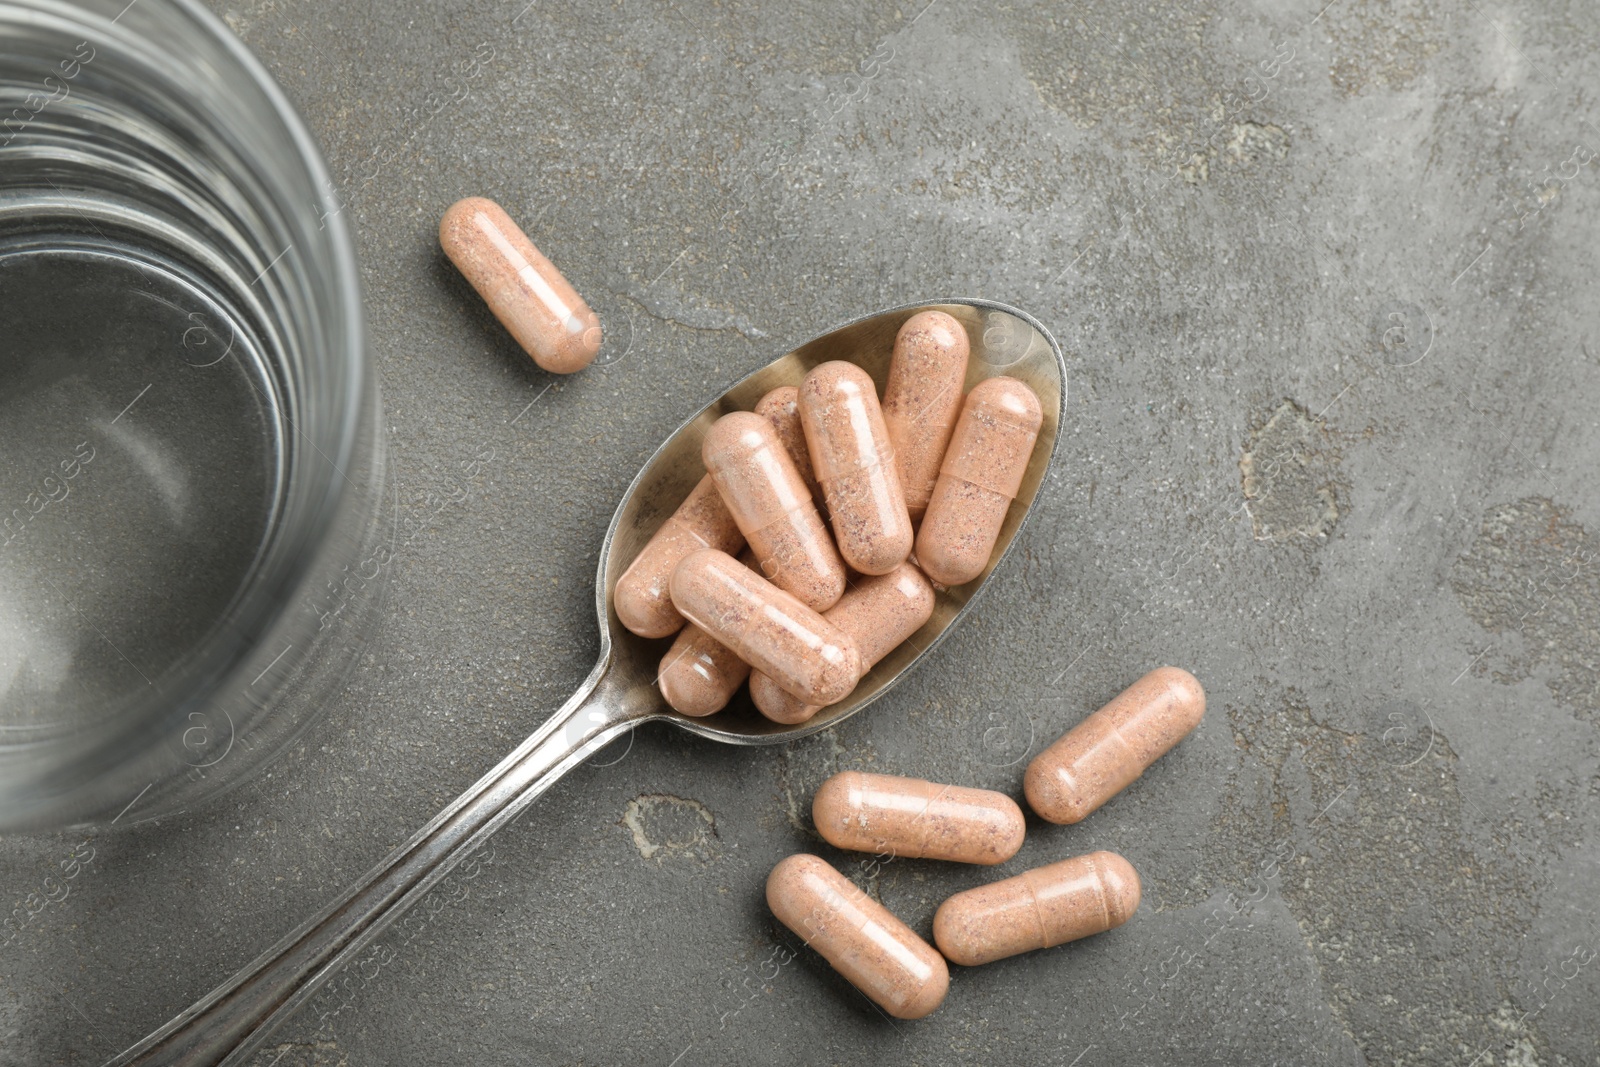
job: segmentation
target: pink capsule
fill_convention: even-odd
[[[660,662],[657,683],[667,704],[679,713],[695,717],[708,716],[722,710],[751,673],[751,668],[731,650],[698,626],[691,623],[685,626]],[[750,568],[755,561],[747,548],[737,559],[740,564]]]
[[[752,666],[770,676],[787,691],[808,703],[827,704],[846,698],[860,677],[860,653],[853,639],[796,598],[721,551],[705,550],[687,555],[674,570],[671,583],[672,600],[682,614]]]
[[[1097,851],[1036,868],[1011,878],[958,893],[946,900],[935,914],[934,933],[937,946],[949,961],[971,967],[1100,933],[1124,924],[1136,911],[1141,898],[1141,881],[1128,860],[1112,852]]]
[[[886,574],[907,559],[915,539],[903,490],[872,378],[857,365],[842,361],[829,361],[810,370],[799,389],[799,411],[816,477],[824,491],[839,552],[854,570],[870,575]]]
[[[888,574],[861,579],[822,617],[854,639],[860,653],[863,674],[876,665],[882,658],[920,629],[932,615],[936,599],[929,581],[908,562]],[[779,723],[794,724],[809,720],[821,708],[792,695],[759,670],[749,677],[752,700],[766,717]]]
[[[1202,686],[1190,672],[1166,665],[1150,671],[1035,757],[1025,772],[1024,791],[1034,812],[1053,823],[1068,824],[1079,822],[1139,777],[1147,768],[1196,728],[1203,716],[1206,702]]]
[[[931,310],[913,315],[901,328],[896,337],[882,403],[883,417],[895,454],[912,523],[920,523],[929,503],[951,435],[961,410],[970,346],[963,325],[943,311]]]
[[[683,627],[684,619],[671,603],[669,586],[672,570],[683,557],[696,550],[713,547],[729,553],[738,552],[745,542],[709,475],[702,478],[675,512],[665,521],[619,579],[613,594],[613,605],[623,626],[643,638],[668,637]]]
[[[1042,424],[1042,410],[1037,396],[1024,383],[1009,377],[992,377],[978,384],[969,393],[943,460],[941,472],[916,539],[916,560],[931,579],[945,586],[959,586],[977,577],[988,564],[1011,503],[1018,492]]]
[[[469,197],[450,206],[441,220],[439,238],[444,251],[511,334],[540,367],[554,373],[569,374],[592,364],[601,347],[602,329],[598,318],[568,281],[532,243],[497,203],[481,197]]]
[[[846,771],[827,779],[813,797],[813,819],[819,834],[836,848],[915,858],[925,858],[985,865],[1003,864],[1015,855],[1025,840],[1025,821],[1020,807],[1009,796],[989,790],[962,787],[897,776]]]
[[[819,857],[803,853],[786,858],[773,869],[766,884],[766,900],[775,917],[817,951],[837,971],[894,1018],[920,1019],[935,1010],[947,995],[950,974],[943,958],[908,926]]]
[[[783,386],[767,392],[752,410],[769,421],[806,484],[819,510],[825,508],[825,498],[813,472],[810,456],[798,410],[798,389],[793,386]]]
[[[751,412],[734,412],[720,417],[708,432],[702,445],[702,458],[721,496],[754,553],[763,576],[817,612],[833,606],[845,589],[845,566],[813,502],[808,488],[769,421]]]
[[[691,624],[684,627],[660,664],[657,681],[663,696],[669,706],[682,714],[697,717],[708,716],[722,710],[751,673],[751,667],[729,648],[698,626]]]

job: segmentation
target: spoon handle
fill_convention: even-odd
[[[645,718],[649,711],[620,687],[602,685],[611,663],[607,655],[563,707],[498,765],[351,888],[222,985],[110,1062],[105,1067],[235,1067],[243,1064],[288,1017],[451,870],[570,769]]]

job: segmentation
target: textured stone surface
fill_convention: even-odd
[[[264,776],[203,812],[92,839],[93,860],[0,954],[0,1064],[96,1063],[181,1009],[325,902],[493,764],[577,686],[597,654],[591,586],[599,540],[622,489],[665,433],[733,378],[846,319],[893,304],[957,294],[999,298],[1036,313],[1064,343],[1072,382],[1061,453],[1033,523],[967,625],[914,680],[841,728],[782,749],[742,750],[649,728],[577,770],[499,836],[488,860],[452,879],[314,1014],[294,1020],[257,1064],[883,1064],[1592,1063],[1600,1056],[1595,571],[1600,175],[1600,109],[1591,93],[1600,17],[1578,0],[1022,4],[559,4],[454,0],[423,6],[223,0],[216,7],[281,79],[325,147],[360,248],[403,520],[419,524],[485,444],[496,457],[397,560],[386,626],[318,730]],[[761,901],[766,873],[786,853],[817,851],[922,934],[949,893],[1100,847],[1129,857],[1145,887],[1139,913],[1112,933],[953,975],[947,1003],[926,1021],[891,1024],[773,921]],[[1211,698],[1206,721],[1126,792],[1074,828],[1036,822],[1017,858],[994,870],[839,854],[809,829],[810,794],[834,771],[859,768],[1017,793],[1028,756],[1160,662],[1192,669]],[[621,356],[559,381],[533,367],[437,249],[439,213],[468,193],[499,200],[601,314]],[[1291,491],[1333,486],[1338,517],[1317,536],[1258,539],[1240,463],[1286,401],[1290,443],[1330,463]],[[83,836],[0,838],[0,902],[19,907]]]

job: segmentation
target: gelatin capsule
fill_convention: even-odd
[[[909,1020],[925,1017],[937,1008],[948,992],[949,974],[945,960],[908,926],[819,857],[800,853],[782,860],[772,871],[766,885],[766,900],[775,917],[827,960],[832,967],[892,1017]]]
[[[994,791],[941,784],[918,779],[851,771],[834,775],[819,788],[813,799],[813,819],[820,836],[839,849],[986,865],[1002,863],[1013,857],[1023,844],[1026,826],[1021,808],[1011,798]]]
[[[669,585],[673,569],[684,556],[699,549],[713,548],[731,553],[739,551],[745,541],[709,475],[703,477],[676,511],[663,523],[617,582],[612,600],[619,619],[628,630],[644,638],[660,638],[672,635],[683,627],[684,619],[671,602]]]
[[[885,574],[906,560],[914,543],[914,532],[906,509],[905,496],[872,379],[859,366],[843,361],[829,361],[810,370],[799,388],[799,411],[815,475],[824,492],[839,553],[850,566],[864,575]]]
[[[921,522],[935,486],[943,459],[962,406],[963,391],[970,351],[969,339],[961,323],[943,311],[931,310],[913,315],[901,328],[896,336],[882,402],[882,411],[905,493],[908,512],[914,525]]]
[[[730,649],[698,626],[686,625],[661,661],[657,682],[668,705],[682,714],[697,717],[707,716],[720,711],[749,676],[752,669]]]
[[[1040,817],[1057,824],[1076,824],[1132,782],[1199,724],[1205,710],[1205,695],[1199,682],[1188,672],[1173,666],[1152,670],[1048,747],[1031,762],[1024,776],[1025,794],[1030,805]]]
[[[1141,883],[1133,867],[1121,856],[1104,850],[1038,867],[1011,878],[955,894],[941,905],[934,918],[934,940],[947,960],[965,966],[974,966],[1037,949],[1051,947],[1121,926],[1135,913],[1141,898]]]
[[[509,332],[540,367],[553,373],[570,374],[590,365],[601,348],[602,331],[599,319],[569,282],[531,242],[497,203],[482,197],[470,197],[452,204],[441,219],[439,237],[443,250]]]
[[[924,625],[932,615],[936,599],[929,581],[912,565],[904,563],[888,574],[858,580],[823,617],[854,639],[860,654],[863,675]],[[794,724],[807,721],[820,709],[819,705],[809,704],[789,694],[759,670],[750,677],[752,699],[761,712],[775,722]]]
[[[930,578],[946,586],[959,586],[977,577],[987,565],[1012,500],[1020,488],[1043,419],[1038,398],[1024,383],[1008,377],[993,377],[981,382],[969,392],[957,423],[915,545],[917,559]]]
[[[807,486],[814,502],[825,517],[825,498],[815,478],[798,410],[798,389],[793,386],[785,386],[769,391],[752,410],[769,421]]]
[[[730,649],[699,627],[691,623],[685,625],[671,647],[661,660],[658,670],[657,683],[667,704],[679,713],[695,717],[708,716],[722,710],[751,673],[751,668]],[[748,568],[755,562],[746,548],[737,561]]]
[[[789,693],[807,702],[825,705],[845,698],[854,687],[860,675],[860,654],[853,639],[792,595],[782,590],[722,551],[704,550],[689,554],[675,568],[671,582],[672,600],[682,614],[756,669],[762,670]]]
[[[844,564],[801,476],[769,421],[751,412],[735,412],[723,416],[710,428],[702,445],[703,460],[731,514],[754,553],[763,576],[816,611],[829,609],[843,593],[846,577]]]

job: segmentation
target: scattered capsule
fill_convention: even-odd
[[[934,939],[940,950],[949,961],[966,966],[975,966],[1036,949],[1051,947],[1121,926],[1135,913],[1141,898],[1141,885],[1137,873],[1124,857],[1107,851],[1098,851],[1036,868],[1011,878],[955,894],[941,905],[934,918]]]
[[[823,617],[854,639],[860,654],[863,675],[924,625],[932,615],[936,599],[929,581],[911,564],[902,564],[890,573],[859,580]],[[821,706],[804,702],[779,687],[773,680],[757,670],[750,677],[751,696],[758,709],[771,720],[786,724],[796,724],[810,719]]]
[[[949,973],[944,959],[908,926],[819,857],[803,853],[785,858],[772,870],[766,885],[766,899],[775,917],[827,960],[837,971],[892,1017],[909,1020],[925,1017],[939,1006],[948,991]]]
[[[1127,786],[1199,724],[1205,709],[1205,694],[1199,682],[1188,672],[1173,666],[1152,670],[1039,754],[1026,769],[1024,784],[1026,797],[1033,810],[1045,820],[1060,824],[1077,823]]]
[[[671,599],[681,613],[756,669],[762,670],[789,693],[807,702],[825,705],[845,698],[860,677],[860,654],[853,639],[792,595],[779,588],[722,551],[704,550],[689,554],[675,568],[671,581]]]
[[[904,561],[912,549],[915,536],[873,380],[862,368],[844,361],[829,361],[810,370],[799,388],[799,411],[815,475],[824,492],[839,553],[852,568],[866,575],[886,574]]]
[[[704,462],[732,516],[755,554],[762,574],[784,591],[792,594],[815,611],[825,610],[838,601],[845,588],[846,570],[804,481],[769,421],[749,411],[726,414],[710,428],[701,447]]]
[[[470,197],[452,204],[441,220],[439,236],[443,250],[510,333],[542,369],[567,375],[589,366],[601,349],[602,329],[598,318],[568,281],[532,243],[497,203],[481,197]]]
[[[961,323],[943,311],[931,310],[912,315],[899,330],[895,341],[881,407],[904,490],[908,512],[913,524],[921,522],[936,483],[944,455],[960,412],[970,349],[969,339]]]
[[[1021,808],[1008,796],[989,790],[953,786],[916,779],[851,771],[839,773],[827,780],[814,795],[812,813],[818,833],[833,846],[848,850],[987,865],[1001,864],[1014,856],[1024,841],[1025,823]]]
[[[813,472],[808,448],[798,412],[798,389],[793,386],[783,386],[768,392],[752,410],[769,421],[810,491],[814,502],[825,515],[825,498]]]
[[[970,390],[943,460],[941,471],[916,541],[916,558],[929,577],[945,586],[957,586],[976,578],[988,563],[1010,504],[1020,487],[1043,420],[1038,397],[1023,382],[1004,376],[986,379]]]
[[[683,617],[671,603],[669,585],[672,571],[683,557],[698,549],[713,548],[731,553],[738,552],[745,541],[709,475],[702,478],[675,512],[663,523],[617,582],[612,600],[619,619],[628,630],[644,638],[668,637],[683,627]]]

